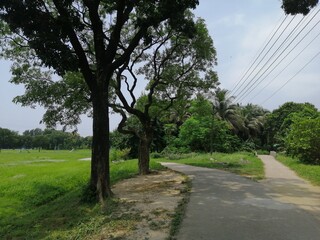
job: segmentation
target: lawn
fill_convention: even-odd
[[[157,161],[164,162],[172,162],[202,167],[212,168],[229,171],[255,180],[259,180],[264,178],[264,169],[263,164],[253,153],[241,152],[229,154],[223,153],[203,154],[195,154],[197,153],[182,155],[172,155],[165,158],[157,159]]]
[[[116,228],[118,224],[123,224],[124,219],[117,219],[114,221],[110,218],[110,214],[117,204],[116,200],[111,200],[108,204],[107,212],[102,212],[99,205],[84,203],[81,199],[83,190],[88,182],[90,171],[90,161],[80,160],[91,156],[89,150],[67,151],[29,151],[9,150],[1,150],[0,155],[0,239],[82,239],[94,232],[107,222],[111,226]],[[120,180],[134,176],[137,172],[137,161],[132,160],[123,162],[111,164],[111,178],[112,184]],[[162,168],[159,164],[152,161],[151,164],[152,168]]]
[[[299,161],[298,159],[289,157],[282,155],[277,155],[277,159],[285,165],[292,169],[294,171],[301,177],[307,180],[308,180],[315,185],[320,186],[320,165],[311,165],[305,164]]]

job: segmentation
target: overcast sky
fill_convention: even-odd
[[[249,69],[255,59],[267,43],[267,42],[286,16],[281,8],[281,0],[246,0],[242,1],[236,0],[200,0],[200,4],[195,12],[196,16],[205,19],[208,28],[218,54],[218,64],[216,68],[222,88],[233,90],[231,94],[239,97],[235,100],[242,104],[251,103],[262,105],[266,109],[272,110],[289,101],[300,102],[310,102],[320,109],[320,58],[317,54],[320,50],[320,37],[316,38],[320,31],[320,24],[316,25],[320,19],[320,13],[316,14],[319,9],[319,6],[307,17],[298,16],[294,18],[290,16],[285,19],[279,30],[278,35],[288,25],[287,29],[263,60],[264,52],[260,57],[261,62],[255,69],[255,65]],[[39,124],[44,112],[41,108],[33,109],[19,106],[12,103],[12,99],[24,92],[23,86],[18,86],[8,83],[10,76],[10,62],[0,61],[0,127],[22,132],[28,129],[32,129],[37,127],[44,128],[44,126]],[[83,117],[83,121],[79,128],[79,133],[84,136],[91,135],[91,120]],[[294,35],[288,38],[286,43],[281,48],[281,44],[301,20],[301,24],[294,33],[298,34],[305,24],[310,22],[293,41]],[[111,114],[111,129],[115,128],[117,124],[117,117]],[[273,54],[278,47],[278,53],[284,52],[280,56]],[[266,51],[272,46],[272,42],[266,47]],[[286,44],[290,45],[286,50]],[[289,56],[282,60],[285,55]],[[291,25],[287,24],[292,20]],[[265,69],[261,67],[265,64]],[[273,39],[277,38],[276,34]]]

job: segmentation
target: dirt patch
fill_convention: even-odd
[[[113,187],[114,196],[120,199],[118,214],[119,221],[116,227],[105,226],[99,235],[92,239],[118,239],[135,240],[139,239],[146,240],[158,240],[167,239],[169,235],[171,224],[176,208],[183,197],[187,187],[186,181],[186,177],[180,174],[170,170],[165,170],[145,176],[140,176],[120,182]]]

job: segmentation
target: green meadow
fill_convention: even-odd
[[[83,191],[87,184],[89,179],[90,169],[90,162],[86,159],[90,157],[90,150],[66,151],[36,151],[2,150],[0,156],[0,239],[82,239],[89,234],[95,232],[101,225],[110,224],[115,228],[118,224],[122,224],[119,218],[115,223],[107,216],[116,205],[116,200],[110,200],[109,205],[108,212],[102,212],[100,206],[88,203],[82,201]],[[133,160],[116,163],[111,163],[111,173],[112,185],[120,180],[134,176],[137,172],[137,161]],[[154,168],[162,168],[158,163],[152,162],[151,165]]]

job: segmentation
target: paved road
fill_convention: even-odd
[[[171,163],[165,163],[166,166],[174,170],[182,172],[192,177],[193,186],[190,201],[187,207],[186,216],[183,222],[178,236],[178,240],[245,240],[320,240],[320,221],[312,215],[305,211],[299,208],[294,204],[281,201],[274,197],[275,192],[264,183],[255,182],[245,178],[227,172],[211,169],[195,167]]]
[[[269,188],[270,196],[282,202],[295,204],[298,207],[303,209],[307,211],[313,215],[320,220],[320,187],[316,187],[312,185],[308,182],[302,179],[296,175],[297,174],[279,162],[274,159],[274,157],[267,155],[259,155],[265,166],[265,172],[266,180],[261,181]]]

